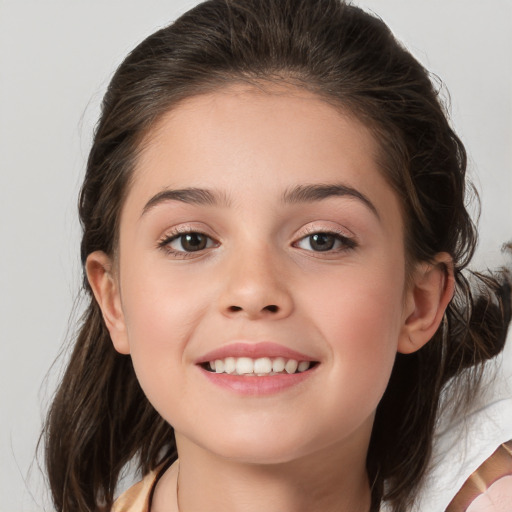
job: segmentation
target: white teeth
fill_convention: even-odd
[[[236,359],[233,357],[227,357],[224,361],[224,371],[229,374],[231,374],[235,372],[236,368]]]
[[[280,372],[284,371],[286,362],[284,358],[280,357],[279,357],[273,360],[273,371],[276,372]]]
[[[303,361],[298,364],[297,372],[303,372],[309,369],[310,365],[310,362],[308,361]]]
[[[287,361],[285,367],[285,371],[289,374],[295,373],[298,367],[298,362],[295,360],[291,359]]]
[[[244,357],[237,358],[233,357],[228,357],[224,359],[219,359],[209,362],[210,370],[216,373],[223,373],[248,376],[268,376],[285,373],[290,374],[307,371],[311,366],[311,361],[299,361],[292,359],[287,360],[281,356],[273,359],[266,357],[255,359]]]
[[[236,371],[239,375],[246,374],[250,374],[254,372],[254,362],[251,358],[245,357],[241,357],[236,360]]]
[[[267,374],[271,372],[272,370],[272,362],[270,358],[266,357],[254,360],[254,373],[259,374]]]

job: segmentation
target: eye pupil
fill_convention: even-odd
[[[312,248],[317,251],[326,251],[331,250],[334,246],[335,242],[335,238],[333,235],[326,233],[317,233],[310,236],[310,244]]]
[[[207,237],[199,233],[189,233],[181,236],[181,243],[184,250],[191,252],[201,250],[205,248],[207,244]]]

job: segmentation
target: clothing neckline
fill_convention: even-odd
[[[153,498],[156,487],[159,481],[164,474],[170,467],[172,464],[178,461],[178,459],[173,460],[172,458],[165,462],[158,468],[157,473],[152,484],[148,497],[147,512],[151,512]]]

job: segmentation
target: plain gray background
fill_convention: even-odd
[[[182,0],[73,0],[0,0],[0,391],[0,512],[32,511],[50,509],[39,470],[34,458],[40,423],[62,364],[54,366],[48,379],[42,384],[68,333],[68,322],[80,286],[79,233],[76,211],[76,198],[101,98],[113,70],[132,47],[150,33],[168,23],[197,2]],[[512,238],[512,56],[512,0],[362,0],[356,3],[377,12],[424,65],[442,78],[452,97],[452,120],[470,155],[470,173],[482,194],[481,241],[475,265],[479,268],[500,263],[500,244]]]

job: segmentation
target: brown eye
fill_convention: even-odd
[[[206,248],[207,242],[207,237],[199,233],[191,233],[180,236],[180,240],[182,246],[185,251],[190,252],[201,250]]]
[[[294,244],[295,246],[308,251],[317,252],[325,252],[330,251],[337,252],[354,248],[356,245],[355,241],[349,238],[336,233],[324,232],[317,232],[303,238]]]
[[[181,252],[188,253],[200,251],[214,246],[215,245],[213,240],[205,234],[197,232],[190,232],[174,236],[171,238],[164,241],[162,245],[166,246],[176,252]]]
[[[313,235],[308,238],[310,239],[309,243],[313,251],[326,251],[331,250],[334,246],[337,238],[333,235],[328,233],[318,233]]]

